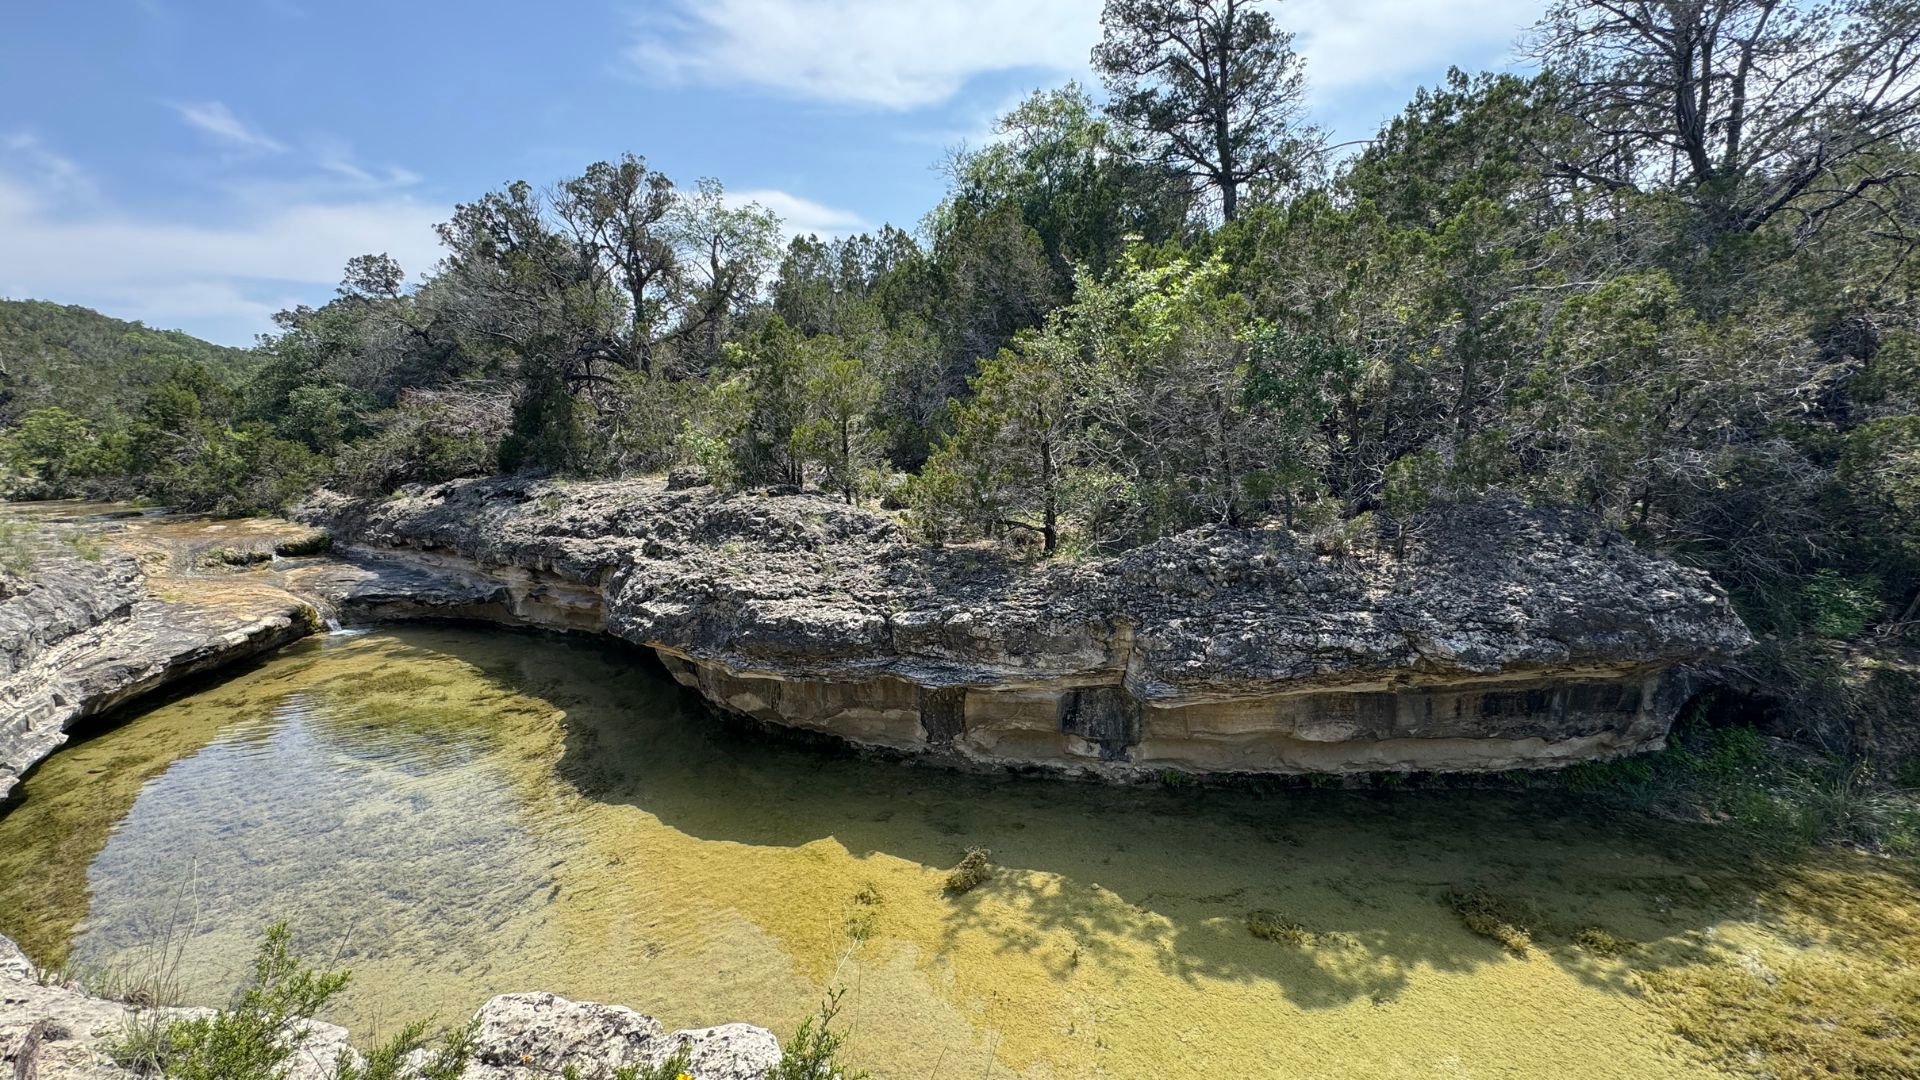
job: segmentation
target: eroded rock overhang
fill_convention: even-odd
[[[862,744],[963,763],[1047,768],[1119,778],[1157,772],[1471,771],[1554,766],[1658,748],[1699,671],[1751,644],[1747,631],[1708,577],[1642,550],[1575,513],[1529,510],[1504,501],[1449,509],[1418,521],[1394,547],[1330,555],[1285,530],[1202,529],[1105,559],[1037,562],[986,549],[934,549],[912,543],[890,518],[818,497],[673,491],[652,480],[577,484],[498,480],[450,483],[375,501],[321,494],[299,516],[330,529],[350,556],[438,581],[435,588],[364,590],[341,601],[374,618],[451,615],[610,634],[656,650],[673,676],[725,710]]]

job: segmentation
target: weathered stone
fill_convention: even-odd
[[[684,1048],[688,1051],[687,1072],[697,1080],[761,1080],[780,1057],[779,1043],[768,1030],[740,1023],[669,1033],[654,1019],[621,1006],[576,1002],[546,992],[495,996],[476,1013],[476,1037],[464,1080],[525,1080],[530,1077],[557,1076],[571,1064],[584,1077],[605,1077],[621,1066],[658,1064]],[[129,1080],[134,1074],[113,1064],[107,1048],[135,1022],[159,1022],[211,1012],[204,1009],[141,1010],[88,994],[41,973],[8,939],[0,936],[0,1075],[11,1076],[19,1054],[28,1049],[28,1033],[37,1029],[41,1034],[32,1047],[39,1080]],[[298,1034],[284,1080],[331,1080],[342,1055],[355,1055],[346,1029],[319,1021],[305,1021]],[[432,1053],[420,1050],[409,1061],[415,1071]]]
[[[161,1023],[207,1014],[212,1010],[189,1008],[142,1009],[87,994],[78,987],[38,970],[11,941],[0,935],[0,1075],[13,1076],[21,1054],[31,1052],[38,1080],[129,1080],[136,1074],[114,1065],[109,1048],[135,1025]],[[340,1055],[350,1053],[348,1032],[338,1025],[306,1020],[294,1035],[293,1049],[283,1080],[332,1080]],[[38,1028],[41,1038],[30,1041],[28,1034]]]
[[[1286,530],[1201,529],[1102,560],[1032,564],[986,550],[937,550],[913,544],[890,518],[819,497],[676,490],[652,480],[569,484],[509,479],[449,483],[372,501],[322,493],[300,515],[329,529],[356,554],[492,582],[504,592],[490,607],[519,623],[603,631],[656,649],[676,678],[722,707],[761,719],[835,733],[852,741],[986,765],[1040,765],[1117,777],[1163,769],[1255,771],[1473,770],[1555,765],[1658,747],[1677,707],[1686,672],[1747,647],[1750,636],[1708,577],[1641,550],[1576,513],[1531,510],[1500,501],[1447,509],[1416,523],[1401,549],[1323,555]]]

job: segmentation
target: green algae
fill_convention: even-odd
[[[182,982],[199,1001],[223,1001],[265,924],[289,919],[305,952],[355,969],[334,1017],[371,1032],[426,1015],[456,1019],[492,993],[535,988],[631,1005],[681,1027],[747,1018],[790,1035],[836,986],[849,1055],[882,1076],[1238,1076],[1689,1076],[1764,1069],[1790,1076],[1810,1045],[1831,1059],[1896,1063],[1908,1017],[1870,1001],[1846,1013],[1803,1008],[1809,996],[1910,991],[1916,900],[1901,864],[1827,854],[1784,866],[1757,859],[1721,832],[1593,811],[1536,795],[1095,786],[945,773],[792,745],[718,721],[631,651],[582,642],[486,631],[417,629],[303,643],[231,680],[150,710],[51,758],[0,823],[0,926],[43,961],[112,966],[160,931],[182,935]],[[1459,898],[1530,931],[1524,959],[1464,926]],[[962,894],[947,891],[948,872],[973,844],[993,851],[993,873]],[[1758,969],[1787,987],[1777,1008],[1737,994]],[[1259,926],[1314,928],[1290,948],[1255,939]],[[1584,930],[1639,947],[1615,953]]]

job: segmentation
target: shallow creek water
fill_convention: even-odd
[[[717,721],[638,653],[609,644],[482,629],[419,627],[317,638],[75,744],[51,758],[0,821],[0,927],[43,962],[86,970],[150,966],[169,944],[189,1000],[218,1004],[241,978],[263,925],[287,919],[308,956],[353,968],[353,985],[333,1017],[366,1036],[425,1014],[456,1020],[493,993],[533,989],[631,1005],[677,1027],[747,1019],[788,1035],[833,986],[846,989],[839,1020],[854,1059],[881,1077],[1655,1076],[1715,1074],[1641,985],[1641,971],[1690,963],[1774,963],[1836,947],[1769,895],[1774,884],[1711,831],[1493,793],[1099,787],[1044,779],[965,776],[795,743]],[[1557,931],[1523,960],[1466,931],[1445,896],[1470,885],[1539,905]],[[992,849],[994,877],[964,896],[943,892],[944,873],[971,844]],[[1305,947],[1254,938],[1246,928],[1252,910],[1274,910],[1316,935]],[[1599,957],[1571,943],[1575,931],[1592,925],[1645,944],[1625,958]]]

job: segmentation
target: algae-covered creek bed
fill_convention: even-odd
[[[834,986],[846,989],[839,1020],[854,1060],[882,1077],[1699,1076],[1748,1065],[1785,1072],[1860,1047],[1898,1066],[1920,1034],[1910,1030],[1920,899],[1906,865],[1838,851],[1781,863],[1756,858],[1723,830],[1595,811],[1563,797],[1460,791],[1356,792],[1279,787],[1113,788],[1033,778],[965,776],[788,742],[716,720],[636,652],[589,641],[448,626],[321,637],[293,647],[229,679],[143,711],[54,755],[0,818],[0,928],[43,963],[86,970],[139,968],[170,947],[189,1000],[218,1004],[241,978],[264,925],[286,919],[309,956],[352,968],[355,980],[333,1018],[371,1035],[425,1014],[456,1020],[493,993],[534,989],[630,1005],[679,1028],[747,1019],[788,1036]],[[1525,957],[1468,930],[1456,908],[1463,892],[1537,911]],[[944,874],[973,845],[991,849],[994,874],[975,891],[949,895]],[[1799,1043],[1773,1046],[1765,1012],[1778,1004]],[[1299,932],[1250,934],[1253,913]],[[1638,946],[1612,956],[1592,930]]]

